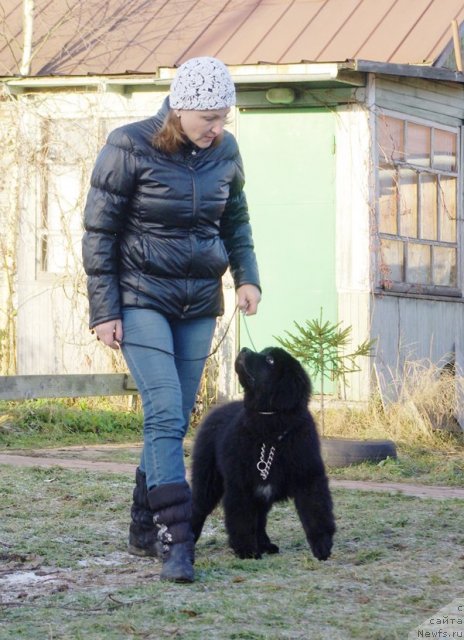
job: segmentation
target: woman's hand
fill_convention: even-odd
[[[252,315],[256,314],[258,305],[261,299],[261,291],[254,285],[250,284],[246,284],[241,286],[236,290],[237,302],[239,309],[246,315]]]
[[[117,319],[96,325],[93,329],[97,336],[97,340],[101,341],[107,346],[113,349],[120,349],[119,343],[122,341],[123,336],[122,323],[121,319]]]

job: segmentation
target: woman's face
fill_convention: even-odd
[[[224,109],[202,111],[190,110],[176,110],[175,113],[180,119],[181,126],[184,133],[192,143],[201,148],[207,148],[212,144],[216,137],[222,133],[228,115],[230,111],[229,107]]]

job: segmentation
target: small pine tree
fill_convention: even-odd
[[[324,379],[335,381],[342,380],[346,384],[346,375],[361,370],[356,361],[360,356],[370,356],[375,340],[366,340],[362,343],[351,353],[343,353],[350,340],[351,326],[341,330],[341,323],[332,323],[328,321],[323,322],[323,314],[321,309],[319,319],[307,320],[301,325],[295,321],[294,324],[298,331],[294,334],[285,330],[286,338],[275,336],[279,344],[295,357],[303,364],[307,366],[315,377],[319,376],[321,385],[320,396],[321,431],[323,435],[325,426],[324,417]]]

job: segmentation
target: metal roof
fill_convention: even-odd
[[[31,76],[154,74],[161,67],[175,67],[192,56],[209,55],[218,57],[229,65],[246,65],[264,63],[279,64],[360,60],[400,65],[441,63],[447,50],[452,51],[452,21],[464,22],[464,0],[36,0]],[[22,0],[1,0],[0,76],[19,75],[22,41]]]

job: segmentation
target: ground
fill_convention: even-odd
[[[288,526],[288,507],[277,508],[271,522],[272,534],[282,538],[282,556],[247,562],[237,561],[228,551],[220,519],[207,523],[198,554],[198,581],[187,591],[158,587],[159,562],[130,556],[125,549],[129,500],[139,447],[98,445],[0,454],[0,465],[10,526],[16,527],[17,535],[5,528],[0,535],[0,639],[17,637],[69,639],[84,638],[102,639],[171,637],[208,638],[212,627],[223,629],[220,638],[272,638],[397,639],[420,622],[426,611],[434,611],[450,601],[462,579],[462,524],[460,500],[464,499],[464,488],[331,479],[339,514],[339,529],[334,557],[327,563],[316,563],[307,552],[298,521],[292,520],[287,537],[282,530]],[[266,616],[241,634],[227,635],[234,626],[234,611],[246,610],[261,591],[266,599]],[[47,634],[32,636],[20,633],[32,619],[39,625],[42,613]],[[161,636],[144,626],[148,617],[145,609],[164,620]],[[283,598],[287,607],[294,606],[288,615],[294,622],[290,633],[278,608]],[[27,482],[35,483],[29,515],[23,501],[28,492]],[[215,617],[229,601],[234,605],[225,614],[224,629]],[[349,620],[335,604],[340,601],[354,610]],[[307,615],[314,624],[309,637],[304,630],[308,620],[300,613],[310,606]],[[20,521],[10,511],[16,504],[23,510]],[[100,619],[110,626],[107,632],[96,631]],[[44,528],[56,512],[54,529]],[[134,631],[125,627],[129,610]],[[320,623],[329,617],[332,627],[325,629]],[[2,636],[2,614],[7,625]],[[161,612],[152,613],[155,601]]]
[[[27,453],[0,453],[0,464],[11,464],[17,466],[36,467],[48,467],[58,466],[71,469],[85,469],[96,471],[134,474],[136,466],[134,463],[112,462],[102,459],[108,456],[108,453],[117,450],[134,454],[140,449],[136,447],[128,447],[124,445],[99,445],[97,446],[77,446],[52,449],[27,451]],[[444,499],[453,498],[464,499],[464,488],[425,485],[402,483],[342,480],[338,479],[331,479],[331,486],[335,487],[366,491],[397,492],[406,495],[417,497],[426,497],[438,499]]]

